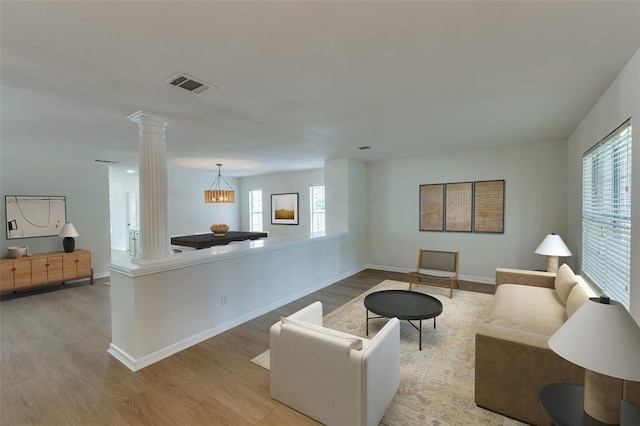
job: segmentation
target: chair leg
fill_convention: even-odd
[[[453,280],[451,281],[450,292],[450,298],[452,298],[453,290],[453,286],[455,281],[456,288],[460,289],[458,280]]]

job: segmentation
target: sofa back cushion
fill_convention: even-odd
[[[565,262],[558,270],[556,276],[554,285],[557,293],[560,298],[565,305],[569,295],[574,286],[577,284],[578,280],[576,276],[568,265]]]

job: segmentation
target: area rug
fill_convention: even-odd
[[[449,289],[414,284],[413,289],[436,297],[443,302],[443,312],[437,319],[437,327],[434,331],[432,320],[423,321],[423,351],[418,350],[418,331],[405,321],[401,321],[400,339],[401,343],[401,371],[400,388],[381,421],[387,425],[431,425],[435,426],[452,425],[524,425],[522,423],[481,408],[474,403],[474,374],[475,328],[482,320],[490,305],[492,295],[455,290],[452,300],[448,298]],[[325,316],[324,325],[328,327],[364,337],[366,313],[363,303],[364,297],[371,292],[388,289],[408,289],[408,283],[386,280]],[[250,360],[257,365],[269,370],[269,350]],[[369,321],[370,338],[387,322],[384,318]]]

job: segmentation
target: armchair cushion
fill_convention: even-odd
[[[297,327],[301,327],[305,329],[314,331],[314,332],[346,340],[349,344],[349,348],[355,350],[362,350],[363,344],[363,339],[352,335],[328,328],[303,321],[298,320],[285,317],[280,318],[284,326],[289,325]]]

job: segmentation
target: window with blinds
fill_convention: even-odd
[[[321,232],[325,231],[325,186],[317,186],[315,185],[310,187],[311,213],[311,232]]]
[[[632,129],[630,119],[583,155],[582,230],[582,275],[599,288],[613,300],[617,300],[629,309],[631,234],[631,171]]]
[[[249,204],[250,226],[250,232],[263,232],[262,213],[262,190],[250,190],[249,193]]]

